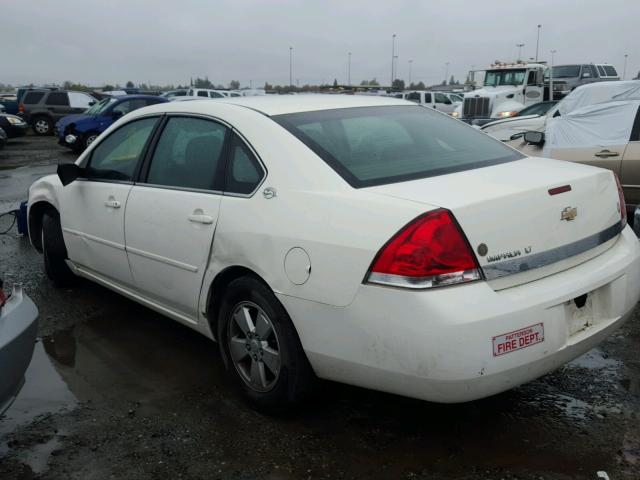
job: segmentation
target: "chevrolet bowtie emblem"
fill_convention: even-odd
[[[578,207],[567,207],[562,210],[561,215],[561,220],[571,221],[575,219],[576,218],[578,213],[577,208]]]

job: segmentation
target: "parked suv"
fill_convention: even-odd
[[[606,64],[572,64],[568,65],[558,65],[553,67],[553,81],[554,99],[561,99],[578,86],[590,83],[601,81],[619,80],[620,78],[616,70],[612,65]]]
[[[87,93],[83,92],[58,90],[57,91],[41,90],[28,90],[21,99],[19,106],[19,113],[32,128],[37,135],[48,135],[52,134],[55,123],[60,119],[65,116],[82,113],[95,103],[96,99]]]

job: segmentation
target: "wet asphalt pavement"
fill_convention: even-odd
[[[86,282],[70,290],[56,290],[44,276],[41,256],[14,230],[0,237],[0,274],[8,284],[21,282],[40,310],[40,335],[23,390],[0,424],[0,479],[154,479],[165,478],[300,479],[331,478],[396,479],[598,479],[597,471],[605,471],[611,479],[640,479],[640,320],[637,315],[602,345],[571,364],[528,385],[485,400],[459,405],[438,405],[326,382],[311,403],[282,418],[273,418],[256,413],[245,404],[225,376],[215,344],[180,325],[99,286]],[[74,161],[74,155],[57,146],[53,138],[28,137],[11,141],[0,153],[0,213],[26,198],[29,183],[54,169],[58,161]],[[9,226],[0,219],[0,232]]]

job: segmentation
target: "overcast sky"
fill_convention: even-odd
[[[556,50],[555,63],[606,62],[614,64],[622,76],[624,55],[628,53],[627,78],[635,76],[640,69],[640,0],[505,0],[405,1],[381,2],[374,0],[306,1],[192,0],[170,1],[116,0],[1,0],[0,22],[3,39],[0,60],[0,83],[20,84],[77,81],[97,86],[105,83],[150,82],[157,84],[187,84],[190,77],[208,76],[211,82],[225,84],[236,78],[244,85],[262,86],[266,82],[286,85],[289,80],[289,47],[293,46],[293,79],[301,84],[338,81],[346,84],[348,52],[352,52],[351,83],[374,77],[387,85],[390,79],[392,34],[396,33],[397,77],[409,80],[409,59],[413,59],[412,80],[432,84],[444,79],[447,61],[450,72],[463,81],[472,64],[481,69],[494,60],[514,60],[518,50],[515,44],[524,43],[523,58],[535,57],[537,24],[542,24],[540,39],[540,59],[550,61],[550,50]]]

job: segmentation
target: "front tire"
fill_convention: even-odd
[[[44,260],[45,271],[47,275],[57,287],[66,287],[74,285],[77,281],[77,277],[73,273],[65,261],[67,255],[58,214],[51,212],[45,212],[42,221],[42,225],[41,242]]]
[[[257,409],[271,413],[283,411],[294,406],[304,399],[313,387],[315,376],[303,350],[296,331],[285,309],[268,287],[255,277],[247,276],[232,281],[227,287],[220,309],[218,319],[218,336],[221,346],[221,352],[228,364],[228,369],[244,395]]]

